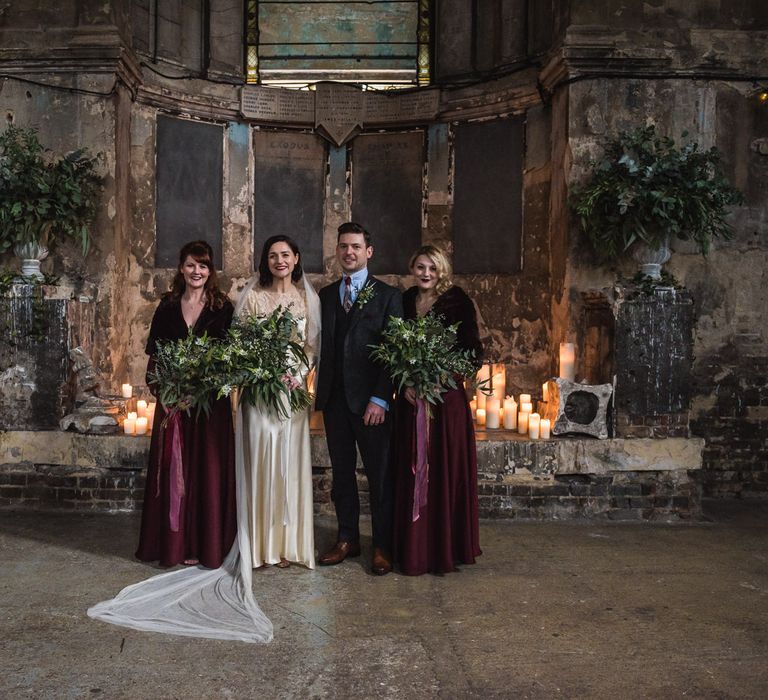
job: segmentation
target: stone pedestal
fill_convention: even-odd
[[[58,429],[60,420],[73,405],[73,388],[69,383],[69,351],[78,345],[90,347],[92,342],[94,305],[88,297],[73,298],[72,290],[65,287],[23,284],[14,284],[0,299],[0,430],[43,430]]]

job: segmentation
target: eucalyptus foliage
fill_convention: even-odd
[[[228,331],[226,338],[221,340],[205,335],[198,337],[191,330],[185,339],[158,342],[154,368],[149,377],[151,383],[157,386],[159,402],[172,412],[182,410],[189,414],[191,410],[208,414],[213,399],[229,396],[234,389],[239,390],[239,399],[251,405],[272,410],[283,418],[310,406],[312,398],[309,392],[300,386],[290,390],[283,380],[286,375],[297,376],[302,367],[306,368],[308,361],[301,345],[294,340],[296,321],[288,310],[279,307],[268,316],[239,318]]]
[[[217,360],[220,342],[206,334],[195,336],[191,328],[186,338],[175,340],[158,341],[154,359],[154,367],[148,374],[148,381],[156,387],[158,399],[162,405],[172,413],[182,411],[188,414],[194,409],[198,415],[202,412],[209,414],[212,400],[220,388],[219,364]]]
[[[226,341],[221,344],[218,359],[223,380],[219,392],[219,396],[228,395],[236,386],[240,393],[240,399],[253,406],[270,409],[285,418],[308,407],[313,397],[302,385],[290,390],[283,380],[284,375],[298,376],[302,368],[307,368],[308,361],[301,344],[295,340],[296,321],[288,309],[278,307],[267,317],[248,316],[237,320],[229,330]]]
[[[458,323],[445,327],[438,317],[431,313],[419,318],[409,319],[390,317],[379,344],[372,346],[371,359],[386,366],[395,385],[399,391],[406,387],[413,387],[418,398],[424,399],[432,405],[442,401],[442,393],[448,389],[457,387],[455,376],[469,377],[474,375],[478,364],[473,351],[461,349],[456,344]]]
[[[0,254],[20,244],[36,242],[50,247],[55,244],[57,238],[69,238],[78,242],[84,256],[88,252],[90,241],[89,227],[96,216],[102,180],[96,170],[98,157],[91,157],[85,149],[79,149],[58,158],[54,157],[41,144],[34,129],[9,125],[0,136]]]
[[[624,132],[607,144],[602,159],[590,162],[590,175],[585,183],[574,188],[571,205],[579,217],[581,227],[600,261],[613,260],[623,255],[635,242],[642,242],[654,249],[658,248],[670,237],[694,241],[701,252],[707,255],[712,238],[730,239],[733,231],[726,219],[729,207],[743,201],[741,193],[730,185],[722,170],[720,154],[714,147],[702,152],[694,141],[678,147],[672,139],[658,135],[652,125]]]

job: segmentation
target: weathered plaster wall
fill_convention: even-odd
[[[733,211],[734,241],[717,243],[707,259],[697,254],[689,245],[678,241],[668,269],[693,292],[698,320],[694,351],[691,432],[706,439],[703,482],[707,494],[755,494],[768,492],[768,424],[766,376],[768,353],[766,290],[768,157],[759,154],[756,140],[766,138],[768,111],[753,96],[755,85],[748,76],[768,74],[768,16],[762,3],[639,4],[575,2],[563,53],[570,83],[555,89],[554,104],[567,100],[566,131],[557,123],[553,138],[563,152],[567,182],[579,180],[590,158],[598,154],[602,140],[622,129],[654,122],[662,132],[678,140],[684,130],[705,148],[714,145],[722,151],[727,172],[746,197],[745,205]],[[567,240],[567,265],[563,270],[563,296],[553,315],[553,340],[568,335],[579,340],[581,290],[610,286],[617,274],[633,272],[630,264],[621,264],[610,270],[596,267],[572,220],[567,223],[553,219],[553,241]],[[559,269],[553,254],[552,268]]]

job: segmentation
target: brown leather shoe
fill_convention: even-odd
[[[317,561],[319,565],[326,566],[338,564],[342,562],[348,557],[355,557],[359,556],[361,552],[359,543],[340,541],[335,544],[333,548],[319,557]]]
[[[382,576],[388,574],[392,569],[392,562],[390,556],[383,550],[379,548],[375,548],[373,554],[371,571],[376,575]]]

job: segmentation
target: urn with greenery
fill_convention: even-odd
[[[36,130],[9,125],[0,136],[0,254],[12,249],[22,260],[22,275],[41,278],[40,261],[45,258],[58,239],[70,239],[78,243],[83,255],[87,254],[91,240],[89,228],[96,215],[102,180],[96,169],[98,158],[90,156],[86,149],[80,149],[59,157],[55,156],[39,142]]]
[[[579,218],[580,227],[587,237],[599,261],[603,263],[613,261],[631,252],[640,263],[643,274],[656,279],[660,279],[661,265],[669,259],[669,242],[672,237],[693,241],[702,254],[708,254],[713,238],[731,239],[732,230],[727,218],[729,207],[743,202],[741,193],[729,183],[723,172],[719,153],[715,147],[702,151],[694,141],[679,146],[670,138],[658,135],[652,125],[623,132],[606,144],[603,157],[590,163],[587,180],[574,188],[571,203]]]

